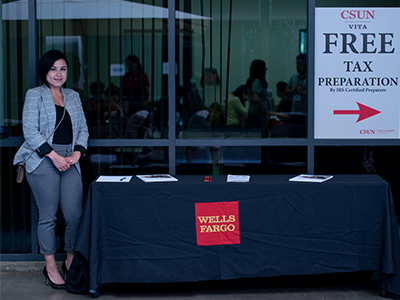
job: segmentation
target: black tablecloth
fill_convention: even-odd
[[[131,183],[92,183],[86,201],[75,248],[76,253],[83,260],[89,263],[89,288],[94,291],[102,284],[114,282],[170,282],[212,280],[303,274],[313,274],[367,270],[375,271],[372,279],[389,292],[400,294],[400,252],[398,231],[389,184],[377,175],[335,175],[333,179],[322,183],[310,183],[288,182],[289,175],[252,176],[249,183],[226,183],[226,176],[212,176],[212,182],[203,182],[204,176],[177,176],[179,182],[145,183],[133,176]],[[195,205],[201,203],[232,202],[237,201],[240,235],[240,243],[219,245],[201,246],[197,245]]]

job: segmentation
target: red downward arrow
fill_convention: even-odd
[[[358,121],[357,119],[356,123],[363,120],[373,116],[377,114],[381,113],[381,111],[376,110],[372,108],[356,102],[358,104],[359,108],[359,110],[335,110],[334,109],[333,114],[344,115],[349,115],[358,114],[359,116]]]

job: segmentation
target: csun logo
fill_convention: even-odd
[[[347,20],[368,20],[375,19],[375,14],[374,16],[375,11],[373,10],[345,10],[341,12],[341,18]]]
[[[370,135],[374,135],[376,134],[376,130],[368,129],[361,129],[360,132],[360,134],[365,135],[365,134]]]

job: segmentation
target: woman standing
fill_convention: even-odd
[[[142,67],[138,57],[132,54],[125,59],[127,70],[122,79],[122,93],[125,101],[131,101],[134,106],[134,113],[138,110],[143,109],[143,105],[147,105],[149,100],[150,84],[148,76],[142,69]]]
[[[43,273],[48,285],[48,280],[55,289],[65,289],[65,282],[58,270],[54,255],[58,249],[55,231],[57,209],[60,204],[66,222],[65,235],[65,250],[67,254],[62,267],[65,274],[68,270],[73,259],[74,245],[82,210],[82,204],[83,192],[79,160],[86,152],[88,136],[88,131],[81,101],[78,93],[70,89],[62,88],[67,79],[68,69],[68,62],[64,54],[57,50],[50,50],[43,55],[38,65],[38,75],[44,85],[27,90],[23,111],[22,121],[25,141],[14,157],[14,164],[27,160],[25,165],[27,180],[31,188],[39,212],[38,227],[37,231],[40,251],[44,256],[46,263]]]
[[[248,122],[250,128],[261,128],[263,133],[266,128],[266,119],[268,115],[270,108],[268,100],[268,84],[265,78],[267,69],[266,64],[263,60],[258,59],[253,61],[250,67],[250,75],[246,83],[246,86],[250,102],[248,113]]]

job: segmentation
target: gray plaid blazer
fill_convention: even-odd
[[[28,90],[26,94],[22,117],[23,131],[25,140],[15,155],[13,163],[15,165],[23,161],[34,151],[46,142],[46,140],[49,136],[48,143],[51,147],[53,138],[52,132],[56,125],[56,109],[49,87],[42,85],[42,86],[34,88]],[[71,118],[73,134],[72,148],[76,145],[82,146],[86,149],[89,134],[84,113],[82,108],[82,104],[78,93],[70,89],[65,89],[61,88],[64,100],[64,106]],[[39,157],[36,151],[27,161],[25,167],[27,172],[30,173],[34,171],[44,159]],[[75,164],[79,172],[80,172],[79,164]]]

